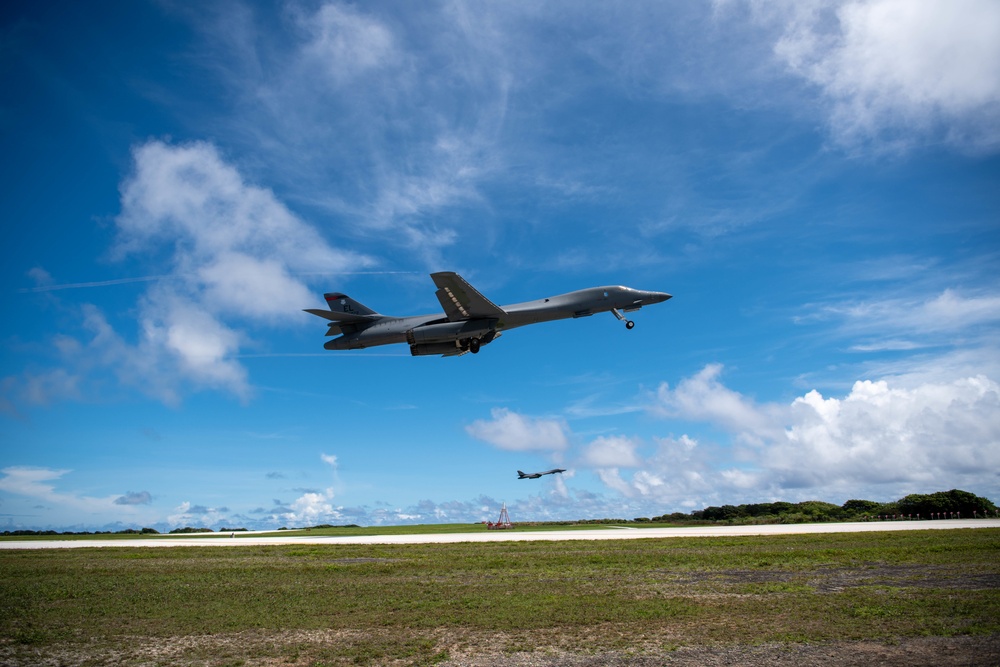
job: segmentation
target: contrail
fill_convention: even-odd
[[[294,357],[324,357],[328,359],[360,359],[374,357],[410,357],[410,354],[400,353],[396,354],[388,353],[370,353],[354,355],[332,355],[328,353],[254,353],[238,354],[232,355],[232,358],[239,359],[289,358]]]
[[[295,275],[308,276],[341,275],[386,275],[409,274],[420,274],[423,272],[417,271],[326,271],[322,272],[296,272]]]
[[[89,288],[109,286],[142,282],[148,282],[179,277],[175,275],[157,275],[139,277],[114,279],[110,280],[39,286],[18,289],[18,293],[36,293],[70,289]],[[331,271],[329,272],[299,272],[293,275],[308,276],[337,275],[384,275],[407,274],[419,274],[419,271]]]
[[[18,289],[18,293],[33,293],[53,291],[67,289],[87,288],[109,286],[141,282],[147,282],[170,278],[174,277],[167,275],[162,275],[158,276],[151,276],[127,278],[88,282],[56,285],[49,285]]]

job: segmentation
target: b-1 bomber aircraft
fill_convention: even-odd
[[[552,469],[545,471],[541,472],[529,473],[525,473],[520,470],[517,471],[518,475],[518,479],[535,479],[539,478],[544,475],[559,473],[562,473],[566,471],[565,469]]]
[[[530,324],[592,315],[601,312],[610,312],[632,330],[634,322],[625,318],[621,313],[635,311],[644,306],[660,303],[671,298],[668,293],[638,290],[622,286],[594,287],[533,301],[498,307],[455,272],[439,272],[429,274],[437,287],[436,295],[444,309],[444,314],[396,317],[379,314],[342,293],[325,293],[328,309],[304,309],[309,313],[330,321],[326,336],[340,336],[326,342],[324,348],[330,350],[352,350],[390,344],[407,343],[413,356],[433,355],[452,356],[479,352],[482,346],[494,341],[503,331]]]

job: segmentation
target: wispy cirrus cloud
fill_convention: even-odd
[[[130,493],[123,496],[94,497],[72,492],[62,491],[58,488],[64,477],[73,471],[66,469],[56,469],[43,467],[21,466],[10,466],[0,470],[0,491],[18,496],[34,499],[59,512],[61,516],[74,515],[113,514],[114,505],[136,505],[132,502],[117,502],[123,498],[138,497]]]
[[[499,134],[506,105],[506,77],[503,63],[461,18],[466,12],[416,5],[389,11],[379,7],[327,2],[318,4],[290,3],[274,15],[264,7],[242,7],[235,23],[228,14],[186,13],[205,38],[203,45],[222,78],[233,94],[230,121],[218,128],[234,145],[253,145],[273,181],[297,202],[338,217],[336,233],[357,243],[375,242],[437,265],[441,251],[457,241],[461,229],[474,223],[456,212],[481,202],[480,186],[487,174],[496,174]],[[282,30],[275,32],[273,21],[280,22]]]
[[[806,325],[818,323],[828,327],[827,334],[846,339],[851,350],[861,352],[920,350],[933,347],[947,349],[959,344],[966,349],[977,348],[992,349],[995,330],[1000,321],[1000,297],[992,289],[962,290],[947,288],[931,295],[897,296],[881,297],[877,294],[868,299],[846,300],[810,306],[804,314],[795,318],[796,322]]]

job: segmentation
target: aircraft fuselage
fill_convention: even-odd
[[[312,310],[306,311],[332,321],[328,335],[343,334],[325,343],[324,348],[331,350],[348,350],[408,342],[414,356],[433,354],[451,355],[479,351],[480,346],[491,342],[504,331],[531,324],[587,316],[602,312],[613,312],[621,321],[625,319],[621,314],[670,299],[671,295],[662,292],[644,291],[621,286],[594,287],[536,300],[503,306],[495,306],[456,274],[445,272],[432,275],[439,288],[437,295],[445,310],[444,314],[397,317],[379,315],[342,294],[326,294],[330,311]],[[626,321],[627,328],[632,328],[633,322]]]

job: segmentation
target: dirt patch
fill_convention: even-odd
[[[408,638],[370,631],[326,631],[209,635],[163,639],[132,638],[113,647],[87,643],[64,644],[37,649],[9,644],[0,645],[0,664],[11,667],[53,667],[113,665],[117,667],[218,667],[236,665],[244,667],[304,667],[308,665],[440,665],[444,667],[599,667],[707,666],[740,665],[748,667],[860,667],[875,664],[885,667],[944,667],[1000,665],[1000,635],[949,637],[903,638],[884,641],[845,641],[806,643],[775,643],[752,645],[679,646],[671,642],[658,642],[649,636],[636,641],[634,647],[622,650],[576,652],[562,647],[558,631],[533,633],[533,643],[548,647],[518,652],[518,636],[441,629]],[[380,639],[388,646],[398,642],[414,642],[415,651],[410,659],[340,654],[343,649],[362,642],[370,642],[373,634],[384,634]]]
[[[446,667],[656,667],[664,665],[716,667],[737,665],[751,667],[865,667],[872,665],[887,667],[938,667],[987,666],[1000,664],[1000,636],[989,637],[909,638],[887,643],[867,641],[806,644],[772,644],[752,646],[694,647],[638,655],[625,652],[604,653],[585,656],[568,653],[546,653],[511,654],[500,656],[478,656],[449,660],[440,664]]]
[[[960,590],[1000,590],[1000,572],[983,572],[979,573],[959,572],[944,566],[899,565],[895,566],[880,564],[876,567],[848,569],[840,567],[821,567],[804,571],[783,571],[770,569],[752,570],[729,570],[719,573],[663,573],[665,581],[681,585],[710,584],[760,584],[777,583],[800,584],[809,586],[818,592],[834,592],[850,588],[865,586],[882,586],[898,588],[914,587],[918,588]]]

